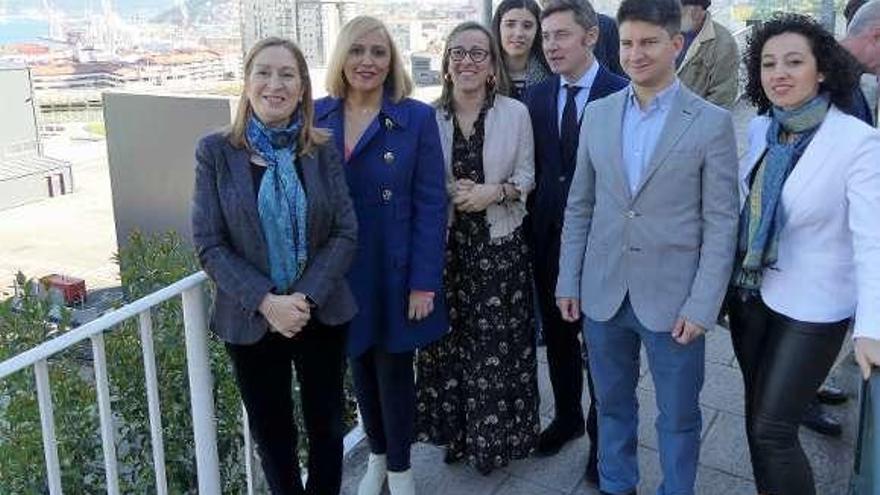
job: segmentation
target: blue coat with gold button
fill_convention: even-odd
[[[433,108],[423,103],[407,98],[395,103],[386,96],[376,119],[370,124],[344,164],[348,184],[358,220],[358,251],[347,278],[360,310],[350,325],[348,351],[350,356],[356,357],[374,346],[388,352],[406,352],[430,343],[444,334],[449,326],[442,284],[447,216],[447,199],[442,151]],[[326,96],[316,102],[316,126],[331,129],[338,150],[344,157],[344,100]],[[425,319],[416,323],[407,319],[408,297],[411,289],[435,292],[434,311]]]

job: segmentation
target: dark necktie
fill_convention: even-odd
[[[563,164],[565,168],[572,166],[575,162],[578,143],[578,137],[579,129],[577,115],[577,107],[575,97],[582,88],[578,86],[566,84],[565,87],[567,93],[561,121],[560,138],[561,149]]]

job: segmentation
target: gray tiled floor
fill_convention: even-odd
[[[696,486],[698,495],[751,495],[755,494],[744,433],[741,378],[732,352],[728,331],[719,327],[707,335],[706,383],[700,398],[704,417],[703,442]],[[587,484],[583,477],[588,445],[585,437],[569,445],[553,458],[532,458],[513,462],[510,466],[484,477],[466,465],[448,466],[442,462],[443,450],[421,443],[414,446],[413,463],[419,495],[575,495],[598,495],[596,488]],[[845,349],[839,364],[832,373],[832,380],[847,391],[852,398],[846,405],[828,409],[844,421],[844,434],[838,439],[823,437],[808,431],[801,431],[801,439],[813,466],[819,495],[842,495],[846,492],[856,433],[856,400],[858,381],[855,364],[847,357],[850,349]],[[639,384],[638,393],[640,402],[639,457],[641,480],[638,492],[645,495],[654,493],[660,481],[660,468],[653,420],[657,415],[650,375],[645,373]],[[356,448],[346,460],[343,495],[355,495],[358,480],[363,472],[367,451],[365,442]],[[542,397],[542,419],[546,422],[552,406],[544,356],[542,349],[540,355],[539,389]]]

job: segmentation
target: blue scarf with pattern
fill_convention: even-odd
[[[777,260],[779,234],[784,224],[784,213],[781,200],[783,188],[786,180],[825,118],[830,105],[828,94],[821,94],[793,110],[786,110],[774,106],[770,113],[771,121],[766,137],[768,145],[763,159],[754,172],[751,188],[740,218],[738,254],[739,263],[735,265],[733,285],[746,290],[760,290],[765,268],[773,266]]]
[[[258,211],[267,247],[270,273],[277,294],[286,294],[296,280],[301,276],[307,261],[307,204],[305,191],[295,169],[296,163],[298,138],[302,123],[301,113],[297,111],[286,128],[269,128],[252,114],[246,125],[246,137],[250,146],[268,165],[262,178],[257,197]]]

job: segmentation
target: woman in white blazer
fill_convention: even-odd
[[[740,166],[741,216],[737,254],[729,297],[730,322],[734,348],[745,381],[747,434],[758,493],[813,495],[815,490],[811,469],[798,440],[799,419],[835,360],[853,316],[858,347],[880,336],[880,201],[880,132],[839,110],[847,104],[857,77],[849,56],[819,24],[804,15],[781,14],[767,22],[750,38],[745,57],[748,73],[746,96],[761,113],[749,126],[749,150]]]

